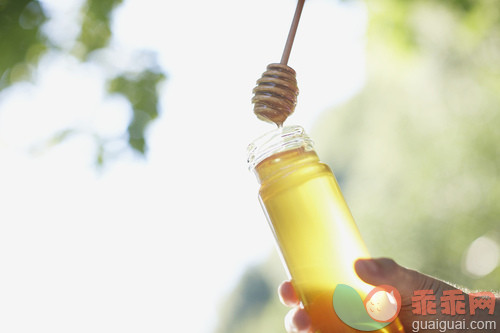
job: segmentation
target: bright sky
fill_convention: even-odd
[[[83,65],[70,57],[51,55],[43,58],[35,84],[22,83],[0,95],[0,311],[0,332],[178,332],[210,333],[216,325],[218,308],[246,267],[264,260],[274,248],[273,239],[257,200],[257,182],[246,166],[246,146],[254,139],[273,127],[255,118],[250,102],[252,88],[268,63],[279,61],[296,3],[292,0],[212,1],[195,0],[186,1],[127,0],[116,12],[113,23],[115,50],[149,49],[157,53],[158,60],[168,73],[168,79],[161,89],[162,116],[149,130],[150,150],[146,161],[128,157],[112,163],[101,174],[93,168],[94,146],[88,137],[76,136],[51,149],[34,154],[32,149],[61,129],[76,127],[83,131],[92,128],[105,135],[120,135],[127,125],[131,112],[124,99],[106,96],[101,68],[92,64]],[[354,2],[340,3],[335,0],[309,0],[305,6],[289,65],[297,71],[300,91],[298,108],[288,124],[300,124],[309,129],[319,113],[353,95],[364,82],[364,34],[366,27],[366,14],[363,6]],[[53,18],[45,28],[54,41],[65,48],[78,31],[74,24],[81,1],[47,0],[42,2]]]

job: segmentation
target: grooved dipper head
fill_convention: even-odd
[[[295,71],[289,66],[282,64],[270,64],[262,76],[257,82],[257,86],[253,89],[254,97],[251,99],[254,104],[254,112],[259,119],[277,124],[278,126],[282,126],[283,123],[294,110],[297,102],[298,89]]]

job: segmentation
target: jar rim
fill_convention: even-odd
[[[302,147],[307,151],[313,150],[313,142],[306,133],[303,127],[296,125],[290,125],[292,126],[279,127],[264,134],[249,144],[247,150],[248,156],[247,161],[249,170],[252,171],[260,162],[274,154]]]

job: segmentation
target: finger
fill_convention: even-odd
[[[455,288],[441,281],[420,273],[413,270],[407,269],[399,265],[391,259],[385,258],[379,258],[377,259],[360,259],[355,262],[355,270],[359,277],[364,281],[375,286],[384,284],[393,286],[399,291],[403,299],[404,304],[408,303],[411,296],[415,290],[431,289],[435,291],[439,290],[454,289]]]
[[[295,306],[299,305],[299,300],[297,294],[296,294],[292,284],[290,281],[285,281],[279,286],[278,291],[278,293],[281,301],[284,305],[289,306]]]
[[[297,307],[288,312],[288,313],[285,317],[285,328],[287,332],[292,333],[307,333],[311,332],[311,324],[309,316],[305,310],[301,308]]]
[[[389,284],[390,282],[397,281],[404,279],[404,283],[408,284],[408,275],[401,266],[395,263],[392,259],[384,258],[379,258],[377,259],[360,259],[355,262],[355,268],[356,272],[361,279],[366,282],[373,285]]]

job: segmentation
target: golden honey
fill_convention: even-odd
[[[356,289],[363,299],[373,287],[359,279],[354,270],[354,262],[359,258],[368,258],[369,254],[356,226],[350,211],[344,199],[334,175],[328,166],[320,161],[303,129],[297,126],[276,129],[262,137],[249,147],[249,162],[260,184],[259,198],[276,240],[282,259],[302,304],[309,314],[316,332],[326,333],[335,332],[361,332],[343,323],[335,313],[332,300],[335,287],[339,284],[346,284]],[[397,320],[376,332],[403,332],[401,323]]]

